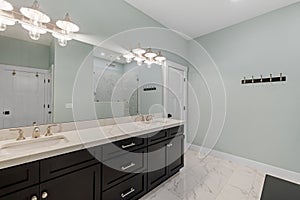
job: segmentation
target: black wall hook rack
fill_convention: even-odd
[[[247,84],[264,83],[279,82],[283,82],[287,81],[287,77],[282,75],[282,74],[281,72],[280,76],[276,77],[273,77],[273,76],[271,73],[269,77],[263,77],[262,74],[260,78],[254,78],[253,75],[251,79],[246,79],[246,77],[244,77],[244,79],[240,82],[243,84]]]

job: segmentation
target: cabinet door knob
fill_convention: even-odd
[[[42,199],[46,199],[48,197],[48,193],[47,192],[43,192],[42,195]]]
[[[170,148],[174,145],[171,143],[166,146],[169,148]]]
[[[38,200],[37,196],[32,196],[31,200]]]

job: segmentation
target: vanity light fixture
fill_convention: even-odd
[[[0,10],[8,11],[12,11],[13,9],[13,8],[12,4],[4,0],[0,0]]]
[[[14,11],[12,5],[8,2],[4,0],[0,0],[0,31],[5,31],[7,25],[13,25],[17,22],[26,30],[28,31],[31,39],[36,40],[40,39],[41,34],[45,34],[48,32],[52,34],[52,36],[58,39],[58,44],[61,46],[66,46],[68,41],[73,40],[73,33],[79,32],[79,27],[75,23],[71,22],[69,14],[67,14],[63,20],[58,20],[55,24],[51,23],[50,17],[41,11],[39,4],[37,0],[35,0],[31,7],[21,7],[19,11]]]
[[[158,54],[154,52],[153,52],[151,48],[146,49],[146,50],[140,47],[134,49],[127,53],[122,56],[125,58],[127,63],[131,63],[133,60],[137,62],[138,66],[140,66],[144,63],[150,66],[153,64],[163,65],[166,60],[166,57],[163,56],[161,52],[161,50]]]
[[[37,0],[35,0],[32,6],[33,7],[27,8],[29,7],[24,7],[20,8],[20,11],[23,16],[28,19],[27,23],[23,23],[21,24],[24,29],[28,31],[29,31],[29,35],[31,39],[35,40],[39,40],[40,39],[40,35],[43,34],[47,33],[47,31],[43,28],[45,28],[43,24],[45,23],[49,23],[51,21],[49,16],[40,11],[39,4]]]
[[[56,32],[54,32],[53,31],[52,36],[58,39],[58,42],[60,46],[66,46],[68,41],[72,40],[72,39],[71,35],[74,33],[79,31],[79,27],[75,24],[72,22],[71,22],[69,14],[67,13],[64,19],[65,20],[59,20],[56,22],[56,26],[61,29]]]
[[[149,48],[145,51],[147,52],[144,54],[145,57],[150,59],[155,57],[158,55],[156,53],[152,52],[151,48]]]
[[[131,60],[135,58],[135,55],[133,53],[129,52],[129,53],[123,55],[123,56],[126,60],[127,63],[131,63],[133,61]]]
[[[166,61],[166,58],[162,55],[161,50],[159,53],[155,58],[156,61],[160,63],[164,63],[162,62]]]
[[[5,31],[8,25],[14,25],[15,23],[15,21],[10,19],[10,17],[8,13],[5,13],[5,11],[12,11],[13,9],[13,5],[8,2],[4,0],[0,0],[0,31]]]

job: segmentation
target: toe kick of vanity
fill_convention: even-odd
[[[184,142],[183,125],[181,125],[156,132],[126,139],[107,144],[52,157],[33,162],[11,167],[0,170],[0,200],[64,200],[68,199],[77,200],[133,200],[138,199],[171,177],[184,167]]]

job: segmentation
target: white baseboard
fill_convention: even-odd
[[[203,152],[203,153],[207,154],[231,161],[241,165],[246,166],[257,169],[263,173],[267,174],[287,180],[296,183],[300,184],[300,173],[295,172],[287,170],[277,167],[262,163],[248,159],[230,154],[222,152],[215,150],[213,150],[192,144],[188,144],[190,150],[199,151]]]

